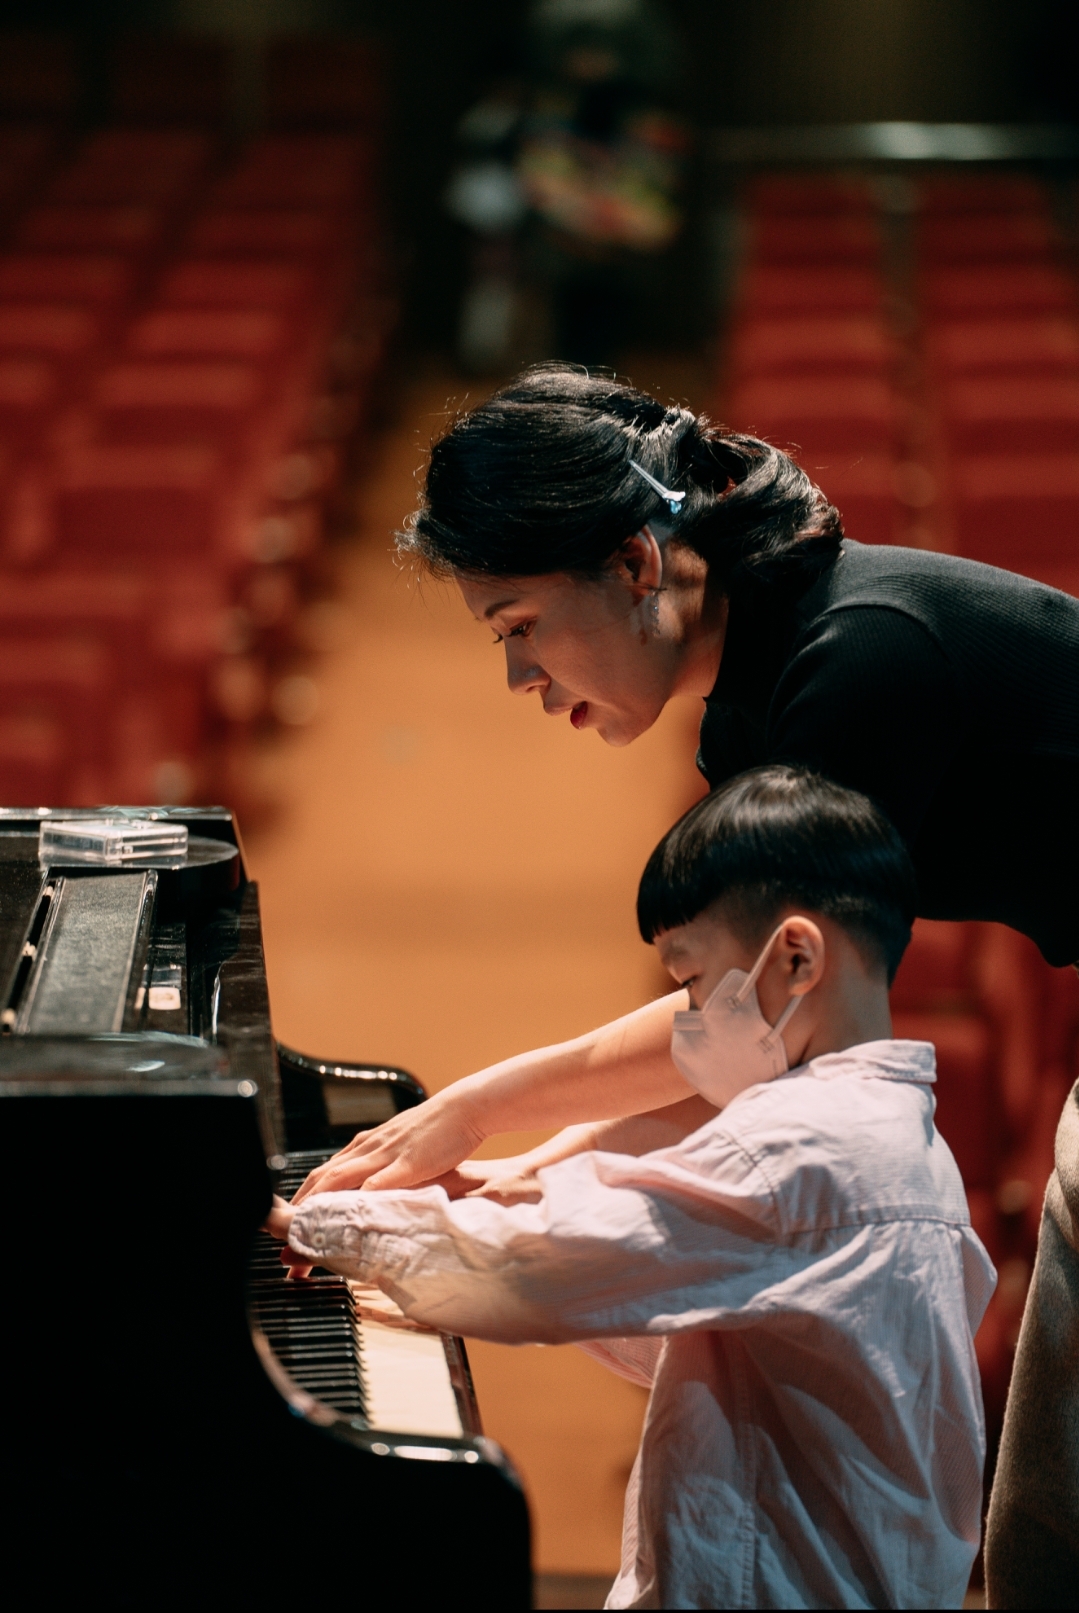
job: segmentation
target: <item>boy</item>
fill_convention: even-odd
[[[914,878],[900,838],[868,799],[800,770],[774,766],[743,775],[697,804],[661,841],[641,878],[639,926],[688,996],[690,1008],[676,1016],[671,1055],[699,1096],[665,1114],[601,1127],[603,1144],[539,1170],[533,1190],[451,1200],[443,1187],[316,1194],[275,1212],[273,1229],[290,1240],[292,1264],[314,1261],[380,1286],[412,1317],[446,1330],[509,1343],[575,1341],[652,1392],[627,1498],[621,1568],[608,1607],[960,1607],[979,1540],[984,1429],[972,1339],[996,1277],[970,1226],[961,1180],[949,1150],[933,1127],[933,1048],[891,1039],[887,991],[910,934]]]

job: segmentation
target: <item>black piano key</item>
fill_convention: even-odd
[[[344,1279],[331,1274],[320,1274],[305,1280],[290,1280],[280,1258],[280,1244],[261,1232],[256,1239],[249,1272],[249,1291],[252,1314],[288,1375],[305,1391],[344,1414],[366,1420],[366,1397],[363,1372],[361,1331],[351,1293]],[[327,1160],[333,1151],[321,1149],[289,1154],[285,1168],[276,1176],[276,1191],[280,1197],[291,1198],[313,1168]]]
[[[304,1282],[288,1282],[281,1267],[281,1277],[253,1283],[250,1290],[252,1313],[285,1370],[301,1388],[346,1415],[365,1417],[366,1407],[355,1310],[345,1281],[333,1277]]]

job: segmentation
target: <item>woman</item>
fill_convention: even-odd
[[[648,729],[673,695],[696,694],[704,701],[698,764],[710,786],[768,760],[805,764],[873,797],[886,810],[914,855],[924,917],[1002,921],[1032,937],[1054,966],[1079,960],[1079,840],[1073,828],[1079,773],[1079,601],[1028,580],[949,555],[861,545],[844,538],[838,513],[793,460],[760,440],[729,434],[613,380],[557,364],[535,368],[454,423],[432,451],[423,504],[400,541],[402,552],[458,583],[467,607],[504,642],[510,691],[539,694],[546,712],[623,746]],[[582,1124],[517,1161],[472,1162],[452,1185],[459,1190],[523,1171],[602,1142],[628,1151],[635,1121],[597,1132],[595,1125],[667,1110],[689,1094],[669,1055],[671,1024],[683,994],[676,993],[572,1042],[520,1055],[459,1082],[355,1143],[311,1178],[302,1191],[407,1185],[445,1175],[499,1131]],[[653,1121],[680,1125],[675,1111]]]

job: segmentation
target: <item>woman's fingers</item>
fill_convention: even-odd
[[[382,1188],[415,1186],[435,1180],[455,1168],[474,1151],[483,1138],[452,1103],[432,1100],[400,1115],[365,1136],[362,1146],[355,1143],[310,1173],[292,1200],[296,1205],[315,1192],[341,1191],[366,1186]]]
[[[383,1161],[378,1155],[358,1157],[354,1155],[338,1154],[311,1172],[294,1196],[293,1203],[298,1204],[307,1197],[315,1193],[340,1191],[361,1187],[370,1176],[382,1168]],[[389,1151],[386,1156],[386,1163],[392,1162],[394,1155]]]
[[[312,1170],[293,1197],[293,1202],[298,1203],[311,1194],[362,1185],[367,1176],[392,1161],[400,1149],[408,1146],[413,1127],[408,1122],[413,1111],[409,1111],[376,1128],[360,1134],[328,1161]]]

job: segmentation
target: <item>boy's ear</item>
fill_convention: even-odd
[[[805,994],[818,984],[824,973],[826,954],[826,945],[823,933],[817,923],[804,915],[793,915],[784,920],[778,943],[791,990],[794,995]]]

